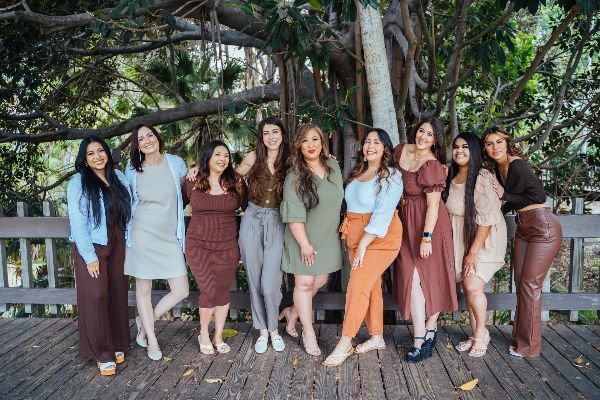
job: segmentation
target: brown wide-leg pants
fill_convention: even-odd
[[[108,229],[108,245],[94,245],[99,261],[99,278],[92,278],[88,272],[86,264],[73,244],[74,263],[76,278],[79,337],[79,356],[99,362],[115,361],[115,352],[127,352],[129,343],[128,306],[128,280],[124,272],[125,245],[123,230],[115,224],[111,224]]]
[[[559,251],[562,239],[562,228],[557,218],[552,213],[549,208],[544,207],[517,213],[517,228],[512,256],[512,260],[517,298],[517,302],[512,334],[512,344],[517,352],[527,357],[538,356],[541,350],[541,316],[542,304],[541,295],[543,282],[553,260]]]

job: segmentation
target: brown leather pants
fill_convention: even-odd
[[[541,295],[543,282],[552,262],[560,249],[562,238],[562,229],[558,219],[554,216],[549,208],[539,208],[517,213],[517,228],[512,256],[517,298],[515,318],[513,323],[512,344],[517,352],[527,357],[538,356],[541,350],[541,314],[542,306]]]

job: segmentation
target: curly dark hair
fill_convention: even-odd
[[[494,172],[496,162],[489,156],[486,150],[486,141],[488,136],[492,134],[496,134],[500,136],[504,139],[507,144],[507,151],[508,155],[512,156],[516,156],[525,159],[522,151],[514,141],[510,135],[503,129],[497,126],[494,126],[484,131],[481,141],[482,142],[483,150],[484,167]]]
[[[277,196],[278,200],[282,200],[283,188],[286,172],[286,162],[289,154],[285,128],[281,120],[271,116],[263,119],[258,126],[255,149],[256,159],[247,176],[248,187],[250,199],[261,199],[264,194],[266,188],[261,183],[261,178],[264,179],[268,178],[269,170],[267,164],[267,148],[263,140],[263,129],[265,125],[277,125],[281,131],[282,140],[274,166],[275,173],[274,176],[276,182],[274,189]]]
[[[384,146],[384,152],[379,166],[377,170],[378,194],[382,188],[382,182],[385,178],[386,182],[390,175],[389,168],[395,168],[395,162],[392,151],[393,151],[393,145],[390,137],[385,130],[378,128],[371,128],[364,137],[361,142],[361,145],[357,153],[357,160],[356,164],[350,173],[344,184],[347,185],[367,170],[368,166],[368,162],[365,160],[363,152],[364,146],[368,136],[372,132],[376,132],[380,141]]]
[[[319,126],[310,123],[302,125],[298,128],[291,144],[291,154],[289,163],[291,172],[292,171],[297,175],[296,190],[299,197],[303,200],[306,210],[309,211],[317,207],[319,202],[316,183],[313,176],[314,174],[307,164],[302,154],[301,149],[302,143],[309,131],[313,130],[317,132],[321,140],[322,146],[322,150],[319,156],[320,163],[325,167],[328,178],[332,171],[327,162],[329,151],[326,138]]]
[[[229,148],[224,142],[218,140],[214,140],[208,143],[198,163],[199,171],[194,188],[192,189],[204,192],[210,190],[209,176],[210,176],[209,162],[216,148],[220,146],[225,147],[230,155],[230,162],[219,178],[219,183],[226,193],[230,194],[238,198],[242,198],[245,190],[241,176],[234,170],[231,160],[231,154]]]

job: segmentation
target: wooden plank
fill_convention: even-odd
[[[6,398],[22,398],[39,388],[42,387],[39,391],[44,392],[44,396],[35,395],[30,398],[44,398],[56,388],[55,381],[67,379],[59,373],[58,373],[64,364],[72,360],[76,357],[78,349],[77,343],[78,336],[73,329],[63,329],[52,347],[35,358],[34,362],[26,363],[22,368],[3,383],[3,387],[8,382],[11,382],[6,393],[0,393],[0,397],[6,396]]]
[[[314,383],[314,399],[321,400],[331,399],[336,397],[337,387],[337,382],[336,378],[337,372],[337,368],[331,368],[323,366],[321,362],[323,360],[333,351],[339,339],[337,335],[337,324],[321,324],[319,332],[319,342],[321,350],[323,354],[317,365]]]
[[[506,338],[495,327],[491,326],[487,328],[489,329],[491,341],[488,347],[488,351],[493,348],[526,386],[535,398],[546,399],[555,399],[559,400],[560,398],[551,388],[551,383],[545,381],[530,364],[524,360],[513,357],[507,351]]]
[[[63,342],[72,343],[76,340],[69,337],[74,334],[77,326],[68,320],[63,320],[51,327],[55,329],[48,329],[46,337],[40,336],[29,341],[26,345],[16,348],[14,352],[3,355],[3,364],[0,368],[0,385],[7,385],[11,390],[23,381],[40,371],[41,367],[44,363],[44,357],[47,357],[47,353],[54,351],[56,346],[64,346]]]
[[[126,357],[126,361],[119,365],[117,374],[110,378],[109,385],[106,385],[106,380],[99,374],[84,387],[83,392],[87,397],[94,398],[106,398],[108,399],[119,398],[130,390],[130,385],[137,379],[153,370],[155,366],[159,365],[166,362],[164,359],[159,361],[154,361],[148,358],[145,349],[136,346],[130,357]],[[169,352],[172,347],[171,343],[174,337],[181,327],[181,321],[165,321],[165,327],[157,334],[157,338],[160,344],[165,348],[165,353]]]
[[[31,241],[27,238],[19,238],[21,266],[21,282],[23,288],[29,288],[33,287],[32,282],[33,282],[32,259]],[[17,202],[17,211],[18,217],[26,217],[28,214],[28,204],[23,202]],[[30,303],[25,302],[24,306],[26,314],[31,314],[32,309]]]
[[[511,399],[519,399],[532,398],[532,394],[515,373],[511,369],[499,353],[494,346],[490,346],[483,360],[501,386]],[[502,342],[499,347],[507,348],[508,346],[507,342]]]
[[[182,373],[170,393],[169,397],[173,399],[187,399],[194,398],[194,392],[198,387],[208,385],[203,380],[206,373],[213,362],[219,355],[205,355],[199,352],[199,345],[197,337],[198,330],[195,331],[195,349],[190,364],[186,364],[186,369],[184,372],[191,369],[192,373],[185,375]],[[213,329],[211,325],[209,333],[212,336]],[[226,324],[226,327],[231,327],[231,324]],[[198,327],[198,322],[193,322]],[[188,359],[186,356],[186,362]]]
[[[290,391],[290,387],[293,371],[293,360],[298,357],[301,352],[305,350],[299,346],[299,341],[293,340],[289,346],[286,342],[286,349],[282,352],[278,352],[276,355],[275,363],[273,367],[269,383],[264,394],[264,399],[277,399],[286,398]],[[318,333],[318,325],[314,328]]]
[[[567,360],[563,361],[573,364],[575,358],[582,354],[570,343],[564,340],[564,339],[548,326],[542,326],[542,331],[543,337]],[[600,369],[586,366],[578,368],[593,384],[600,388]]]
[[[225,380],[226,377],[235,359],[239,356],[238,353],[243,343],[250,328],[250,324],[244,323],[239,323],[235,325],[232,325],[240,334],[226,340],[226,342],[231,348],[231,352],[227,354],[220,354],[215,357],[215,359],[206,373],[205,378],[221,379]],[[195,392],[194,398],[202,400],[214,399],[222,384],[215,383],[211,384],[204,382],[205,386]]]
[[[3,217],[0,229],[0,238],[66,238],[70,236],[70,229],[68,217],[26,217],[24,218],[20,217]]]
[[[78,356],[78,349],[74,348],[70,357],[65,360],[56,360],[61,364],[55,375],[50,377],[49,380],[54,382],[55,391],[50,394],[49,399],[60,400],[67,398],[74,398],[86,396],[84,388],[87,388],[88,383],[94,379],[99,377],[103,380],[104,384],[110,383],[111,377],[100,377],[96,364]],[[129,321],[130,331],[130,339],[129,351],[125,354],[126,359],[125,363],[129,363],[136,359],[140,359],[145,356],[146,350],[134,344],[135,337],[137,330],[133,319]],[[155,325],[155,330],[158,335],[167,324],[163,321],[157,321]],[[120,364],[117,370],[119,372],[124,364]]]
[[[47,264],[48,288],[56,288],[58,285],[58,271],[56,251],[56,240],[51,238],[45,238],[45,249]],[[48,217],[53,216],[54,212],[49,202],[43,202],[43,216]],[[58,312],[60,305],[54,304],[50,304],[50,313],[55,316]]]
[[[473,379],[468,369],[460,359],[460,356],[454,352],[449,352],[442,344],[443,340],[439,340],[431,358],[427,359],[423,362],[428,379],[433,389],[436,398],[445,398],[484,399],[480,389],[477,387],[471,391],[463,392],[452,389],[461,385]],[[414,337],[414,329],[411,325],[409,330]],[[437,336],[441,339],[441,329]]]
[[[358,358],[359,373],[361,390],[364,399],[381,399],[385,398],[384,384],[379,360],[378,351],[373,351],[363,354],[351,356]],[[363,324],[355,340],[356,343],[362,343],[370,337],[365,326]]]
[[[600,369],[600,352],[588,342],[582,338],[566,326],[562,324],[553,324],[548,326],[561,336],[568,343],[576,349],[576,352],[583,356],[585,362],[589,361],[594,364],[596,369]],[[594,368],[590,363],[590,368]]]
[[[338,369],[338,398],[343,400],[358,399],[363,399],[360,384],[360,376],[358,370],[358,358],[354,356],[355,357],[349,357]],[[342,333],[342,324],[339,324],[337,328],[337,338],[341,337]]]
[[[315,325],[314,329],[317,335],[322,354],[318,357],[313,356],[308,354],[304,349],[300,349],[291,365],[285,367],[292,369],[293,373],[291,377],[290,394],[290,399],[311,399],[313,395],[313,388],[316,370],[321,364],[327,354],[323,348],[320,338],[320,330],[322,325]],[[298,360],[298,364],[294,366],[295,360]]]
[[[570,245],[570,260],[569,283],[569,291],[572,293],[579,293],[581,286],[583,277],[584,259],[584,246],[583,248],[584,238],[572,238]],[[584,213],[584,198],[576,198],[573,203],[572,212],[580,215]],[[579,314],[578,310],[572,310],[569,317],[570,321],[577,321]]]
[[[254,343],[258,335],[256,329],[252,329],[246,334],[243,342],[239,350],[235,356],[233,363],[215,397],[215,399],[235,399],[239,394],[246,381],[248,375],[256,360],[257,354],[254,350]],[[268,352],[273,352],[273,349],[269,347]]]
[[[14,288],[0,288],[0,303],[62,304],[76,304],[76,288]],[[542,293],[543,310],[574,310],[578,309],[593,310],[600,310],[600,294],[596,293]],[[320,292],[315,295],[313,302],[314,306],[324,310],[343,310],[345,306],[345,294],[333,292]],[[488,298],[488,309],[505,310],[515,309],[517,295],[508,293],[489,293]],[[249,292],[231,292],[231,306],[240,309],[250,309],[250,304]],[[181,303],[181,307],[197,307],[198,291],[193,291]],[[384,293],[384,310],[395,310],[396,307],[389,293]],[[152,290],[152,301],[155,305],[169,291],[163,290]],[[128,292],[128,305],[132,307],[136,305],[134,290]],[[458,295],[460,309],[467,309],[463,293]]]
[[[157,337],[160,344],[163,355],[163,359],[159,361],[151,361],[146,357],[147,366],[139,373],[128,369],[119,372],[120,375],[124,374],[128,376],[129,380],[120,385],[122,387],[120,395],[118,390],[113,391],[109,390],[102,391],[101,398],[110,398],[131,399],[141,398],[148,389],[155,383],[171,363],[178,363],[177,357],[182,349],[189,339],[195,333],[188,329],[184,329],[184,322],[180,321],[171,321],[168,325],[169,330],[165,329]],[[114,388],[119,382],[111,382],[110,389]],[[173,336],[170,335],[171,330],[175,332]],[[140,360],[134,360],[135,364]]]
[[[557,394],[560,399],[564,399],[579,398],[583,397],[567,379],[558,371],[554,367],[545,357],[541,356],[542,357],[531,357],[525,358],[526,362],[531,365],[542,378],[543,381],[550,382],[551,389]],[[494,328],[504,336],[501,347],[505,349],[507,348],[512,336],[512,330],[510,326],[506,325],[499,325]]]
[[[377,352],[381,363],[381,367],[386,397],[388,399],[405,399],[410,398],[408,387],[404,377],[403,368],[402,363],[396,350],[396,346],[393,339],[393,333],[390,326],[386,325],[384,328],[384,339],[386,346],[386,350]]]
[[[449,352],[452,354],[460,356],[466,367],[474,377],[479,379],[478,384],[479,388],[486,398],[491,399],[509,399],[508,395],[493,373],[487,365],[484,358],[477,358],[468,356],[468,352],[458,352],[455,348],[459,342],[467,339],[470,335],[470,330],[463,330],[459,325],[449,325],[439,328],[438,339],[438,344],[435,349],[439,352]],[[448,343],[452,344],[453,350],[446,347]],[[445,364],[448,369],[452,367]]]
[[[7,253],[6,246],[6,242],[4,238],[0,238],[0,291],[2,287],[3,288],[9,287],[8,272]],[[5,303],[0,303],[0,315],[8,309],[9,305]],[[3,209],[0,203],[0,218],[4,219],[3,218]]]
[[[595,349],[600,348],[600,336],[597,335],[585,326],[572,324],[567,326],[572,330],[578,335]]]
[[[0,349],[0,370],[16,358],[21,358],[27,355],[27,352],[31,352],[32,349],[38,349],[40,345],[44,345],[46,339],[60,329],[66,325],[65,320],[53,318],[54,319],[46,319],[32,328],[25,331],[21,334],[3,345]]]
[[[269,384],[271,375],[275,364],[277,352],[268,351],[268,352],[258,355],[243,387],[239,396],[239,400],[256,399],[262,399]],[[282,336],[285,342],[286,347],[298,347],[298,338],[293,338],[284,333]],[[279,324],[279,332],[285,332],[285,324]]]
[[[585,376],[579,368],[575,367],[569,360],[566,360],[546,339],[543,335],[542,349],[541,354],[546,360],[580,392],[586,397],[590,398],[594,398],[597,396],[598,390],[594,384]],[[506,326],[499,326],[498,328],[504,333],[507,340],[504,345],[508,348],[510,333],[510,327]]]
[[[0,238],[67,238],[70,234],[70,230],[68,217],[27,217],[23,218],[15,217],[3,217],[3,223],[0,227]],[[579,215],[568,214],[564,215],[556,215],[563,229],[563,238],[591,238],[600,237],[600,215],[593,214]],[[515,215],[507,215],[505,218],[507,226],[508,238],[514,238],[516,230]]]
[[[5,326],[17,320],[19,320],[19,318],[0,318],[0,337],[10,330],[11,328],[7,326]]]
[[[189,338],[171,363],[169,362],[156,381],[150,386],[146,388],[138,397],[142,397],[145,399],[156,399],[165,398],[172,394],[173,389],[186,372],[191,369],[193,360],[198,355],[199,347],[197,338],[198,332],[198,321],[189,321],[184,323],[183,327],[178,331],[177,336],[185,335]]]
[[[397,351],[401,364],[402,369],[409,392],[412,398],[418,398],[423,400],[435,398],[435,393],[427,377],[425,365],[421,362],[417,363],[409,363],[405,361],[405,353],[412,347],[413,339],[407,326],[403,325],[397,325],[392,327],[392,332]]]
[[[11,325],[11,329],[5,334],[0,337],[0,348],[10,343],[10,341],[14,340],[27,331],[34,328],[38,324],[46,320],[42,318],[18,318],[19,321],[17,325]]]

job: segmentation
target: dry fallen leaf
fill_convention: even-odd
[[[185,371],[182,376],[189,376],[193,373],[193,369],[189,369]]]
[[[299,362],[298,358],[296,358],[298,357],[294,358],[293,362],[293,366],[295,367],[298,366]]]
[[[229,328],[224,328],[222,334],[222,339],[225,340],[232,337],[236,336],[239,332],[237,330]]]
[[[583,364],[583,359],[582,355],[578,355],[580,356],[575,357],[573,361],[575,363],[573,364],[579,365]]]
[[[450,350],[453,350],[454,348],[454,347],[451,342],[449,342],[446,344],[446,348]]]
[[[600,345],[595,347],[596,349],[596,350],[600,351]]]
[[[205,379],[205,381],[210,384],[215,383],[223,383],[223,379],[219,378],[209,378]]]
[[[164,356],[163,359],[164,361],[168,362],[172,361],[172,358],[170,357]]]
[[[468,391],[473,390],[476,386],[478,382],[478,378],[476,378],[459,386],[458,388],[464,391]]]

